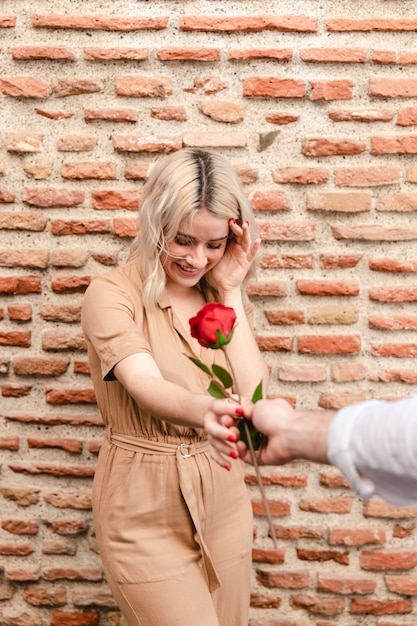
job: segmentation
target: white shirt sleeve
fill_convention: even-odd
[[[338,467],[353,489],[360,497],[366,500],[376,494],[392,504],[406,506],[417,503],[417,396],[390,402],[375,400],[355,404],[345,407],[338,411],[330,426],[328,436],[328,457],[330,462]]]

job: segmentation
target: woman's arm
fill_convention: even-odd
[[[251,243],[249,225],[245,222],[241,227],[231,220],[230,227],[235,237],[229,245],[223,258],[211,272],[219,293],[221,303],[234,309],[237,316],[233,338],[226,348],[226,353],[231,363],[235,380],[238,387],[237,392],[250,398],[261,380],[265,392],[268,382],[268,369],[256,342],[253,330],[247,316],[242,296],[242,290],[241,285],[255,258],[261,242],[260,237]]]
[[[191,392],[180,386],[164,379],[156,363],[151,355],[144,353],[135,353],[121,360],[114,368],[114,373],[117,379],[126,389],[141,408],[154,416],[177,425],[195,428],[203,428],[204,416],[211,402],[210,396]]]

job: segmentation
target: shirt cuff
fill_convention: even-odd
[[[351,440],[352,432],[355,423],[364,408],[368,409],[373,404],[378,404],[377,400],[358,403],[344,407],[337,412],[330,425],[327,440],[327,452],[329,461],[339,469],[357,495],[364,500],[368,500],[375,495],[375,485],[369,479],[361,477],[356,469],[354,455],[351,445]]]

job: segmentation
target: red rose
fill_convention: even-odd
[[[191,332],[191,336],[197,339],[201,346],[213,349],[219,349],[231,342],[236,316],[234,309],[223,305],[219,303],[207,303],[197,314],[197,315],[189,320]]]

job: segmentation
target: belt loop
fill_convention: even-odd
[[[190,453],[185,453],[181,450],[186,449],[187,451],[190,447],[190,444],[187,444],[183,443],[178,445],[177,449],[180,453],[183,459],[184,458],[188,458],[192,456],[192,454]]]

